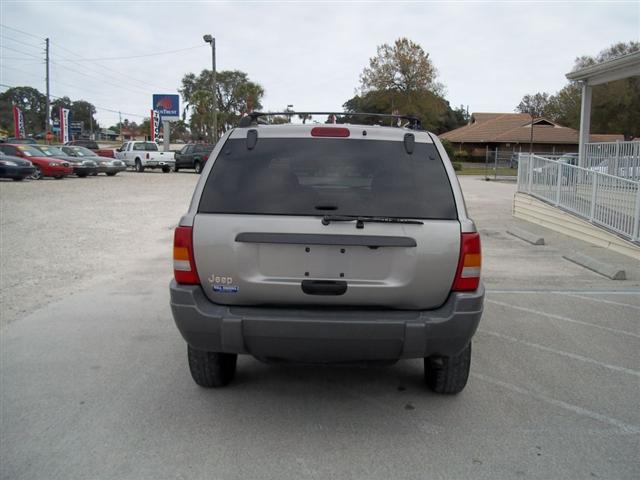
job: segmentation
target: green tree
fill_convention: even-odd
[[[377,55],[369,59],[369,66],[363,70],[360,79],[362,92],[386,90],[401,92],[410,92],[427,90],[440,95],[443,91],[443,86],[436,81],[437,71],[428,55],[420,45],[406,38],[401,38],[395,41],[393,45],[385,44],[377,47]]]
[[[217,100],[217,114],[218,134],[223,133],[238,122],[242,114],[252,110],[262,108],[261,100],[264,95],[264,89],[257,83],[250,81],[246,73],[236,70],[218,72],[216,76]],[[199,138],[207,137],[213,139],[213,97],[211,89],[212,79],[212,71],[204,70],[198,75],[189,73],[183,77],[182,86],[179,90],[186,104],[183,116],[184,120],[190,112],[189,126],[193,135]]]
[[[533,116],[535,118],[544,117],[549,101],[549,93],[537,93],[535,94],[529,94],[525,95],[520,103],[516,108],[517,111],[521,113],[526,113]]]
[[[71,108],[71,117],[73,121],[80,121],[84,122],[84,128],[88,131],[92,130],[95,131],[99,129],[99,125],[94,116],[96,113],[96,109],[94,105],[87,101],[83,100],[77,100],[72,103]]]
[[[28,135],[39,133],[44,131],[46,119],[46,97],[35,88],[23,86],[10,88],[4,92],[0,93],[0,127],[5,130],[13,134],[14,127],[13,122],[13,104],[21,109],[24,116],[25,130]]]
[[[391,45],[385,44],[378,47],[376,55],[369,60],[369,66],[364,69],[360,77],[360,92],[343,105],[346,112],[365,112],[389,114],[398,113],[419,117],[424,128],[439,133],[456,128],[466,123],[466,113],[463,108],[454,111],[443,96],[444,86],[437,81],[437,71],[428,55],[421,46],[406,38],[400,38]],[[366,118],[358,117],[358,121],[370,124],[381,123],[387,125],[395,124],[394,120],[385,120],[381,122],[379,118],[373,117]],[[340,122],[350,122],[354,120],[347,116],[337,120]]]

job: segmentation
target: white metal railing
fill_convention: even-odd
[[[519,161],[517,189],[575,214],[593,223],[604,227],[628,239],[636,242],[640,241],[640,182],[604,173],[592,168],[584,168],[534,155],[520,154]]]
[[[601,172],[625,178],[636,180],[640,180],[640,141],[619,141],[615,142],[591,143],[585,143],[584,159],[581,166],[592,169],[596,169]]]

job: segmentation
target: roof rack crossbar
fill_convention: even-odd
[[[406,120],[410,123],[404,125],[408,128],[416,130],[422,129],[421,123],[420,119],[414,116],[407,115],[358,112],[300,112],[296,111],[274,112],[259,112],[253,111],[240,119],[239,127],[247,127],[252,125],[266,123],[262,117],[273,116],[288,116],[299,115],[303,116],[320,115],[332,115],[344,117],[352,116],[366,117],[385,118],[401,120]]]

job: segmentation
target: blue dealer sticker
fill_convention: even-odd
[[[237,286],[219,285],[215,284],[217,285],[213,285],[213,291],[219,293],[237,293],[239,289]]]

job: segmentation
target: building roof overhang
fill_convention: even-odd
[[[583,68],[566,74],[567,80],[586,82],[587,85],[593,86],[602,84],[635,76],[640,76],[640,51],[632,53],[600,63]]]

